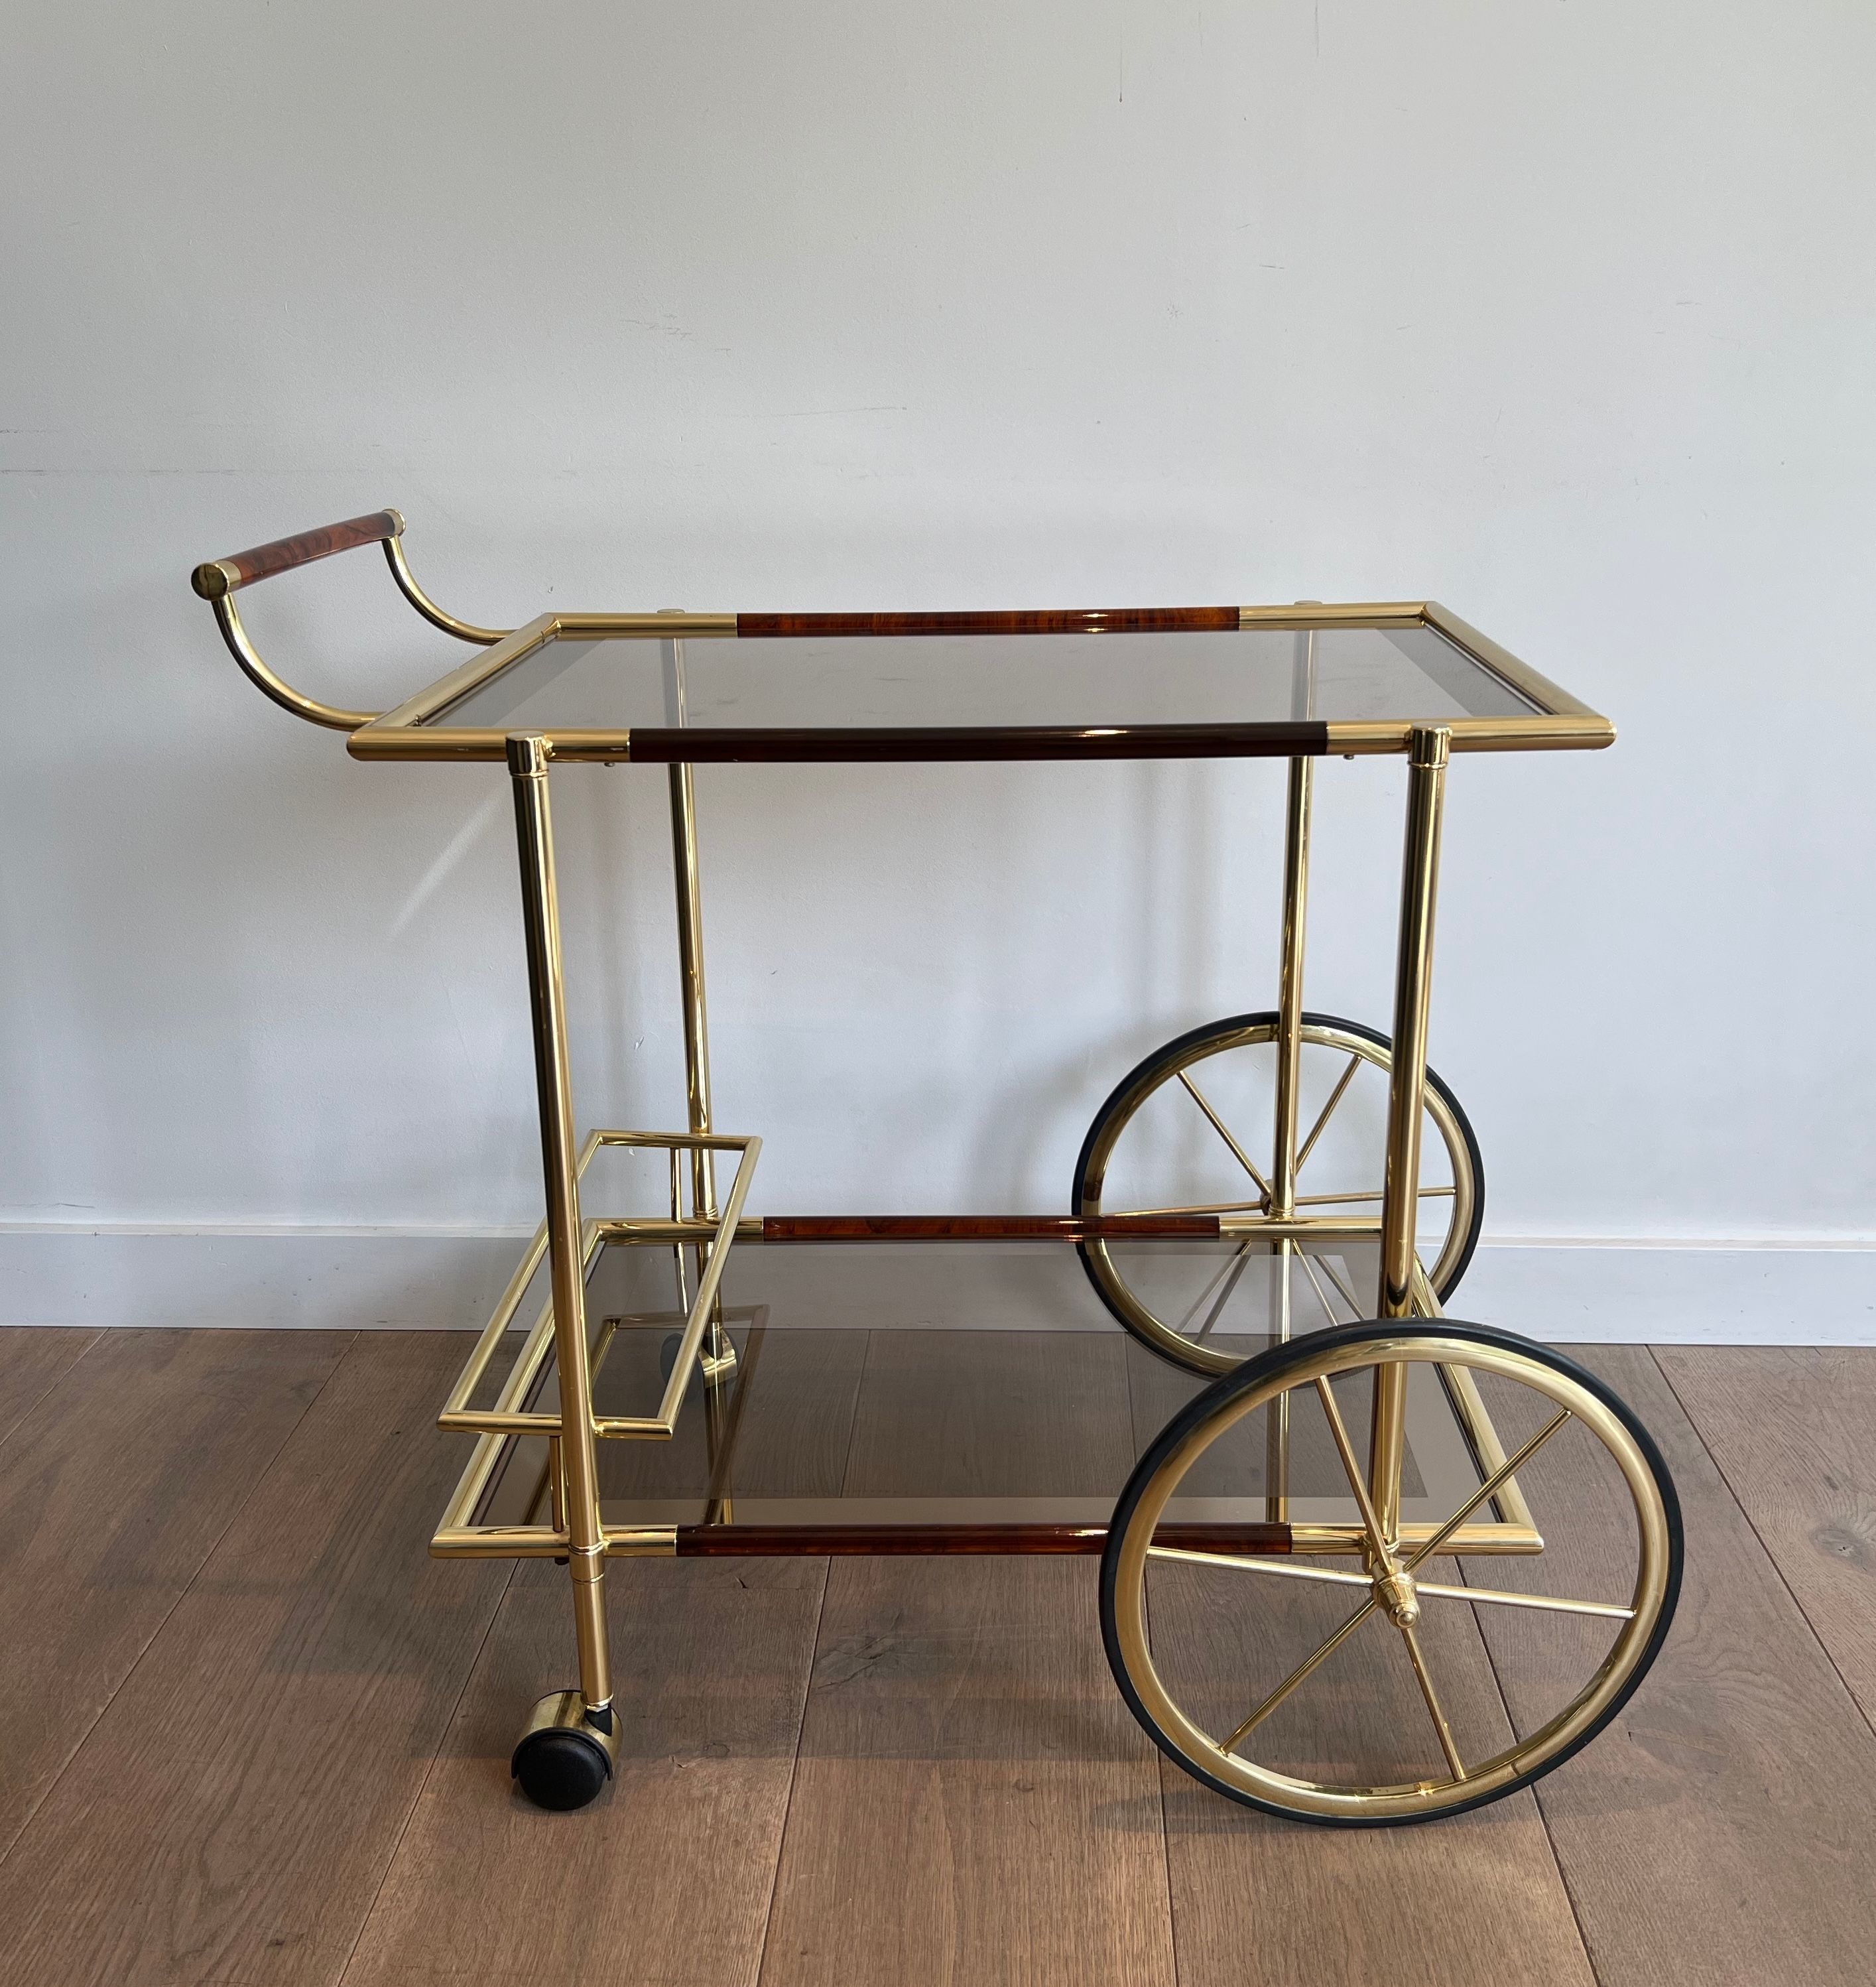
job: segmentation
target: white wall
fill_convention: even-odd
[[[1463,762],[1453,778],[1433,1053],[1480,1125],[1496,1237],[1780,1245],[1809,1274],[1716,1324],[1732,1256],[1688,1250],[1600,1322],[1617,1334],[1857,1336],[1871,1328],[1876,1242],[1869,550],[1875,514],[1876,12],[1853,0],[1243,5],[365,5],[93,4],[20,12],[0,75],[0,541],[8,690],[0,1027],[5,1315],[146,1317],[151,1254],[205,1230],[337,1228],[486,1233],[531,1224],[538,1198],[511,834],[499,770],[359,767],[241,680],[185,580],[195,560],[388,502],[404,508],[419,576],[460,613],[508,624],[549,607],[847,607],[1437,596],[1617,719],[1612,753]],[[1273,994],[1279,774],[1258,764],[700,773],[719,1118],[768,1138],[757,1198],[768,1208],[1058,1206],[1093,1107],[1146,1046]],[[661,774],[577,768],[558,778],[584,1115],[673,1123],[682,1109]],[[247,596],[263,651],[319,695],[382,704],[454,662],[361,552]],[[1333,761],[1323,774],[1311,1002],[1385,1021],[1399,770]],[[1485,1258],[1504,1322],[1561,1331],[1537,1250]],[[438,1311],[399,1256],[364,1310],[412,1320]],[[326,1316],[304,1277],[299,1298],[251,1315]]]

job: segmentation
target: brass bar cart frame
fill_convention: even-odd
[[[771,1242],[998,1237],[1104,1245],[1122,1237],[1244,1236],[1287,1260],[1308,1242],[1341,1237],[1379,1245],[1378,1321],[1436,1319],[1441,1310],[1415,1253],[1426,1054],[1442,809],[1451,755],[1474,751],[1601,748],[1614,740],[1613,726],[1435,602],[983,614],[815,616],[715,614],[545,615],[513,631],[476,627],[446,612],[423,593],[404,558],[402,518],[390,509],[197,568],[194,578],[239,666],[268,697],[308,722],[346,732],[355,758],[505,763],[514,798],[542,1140],[545,1216],[441,1410],[439,1426],[474,1437],[474,1448],[430,1543],[440,1557],[556,1558],[569,1567],[579,1686],[542,1700],[525,1733],[577,1739],[609,1771],[616,1742],[604,1597],[607,1557],[697,1553],[980,1550],[1103,1552],[1107,1527],[1011,1524],[944,1540],[856,1527],[754,1528],[736,1537],[724,1498],[701,1525],[608,1525],[600,1504],[596,1445],[613,1439],[669,1440],[694,1378],[714,1392],[736,1371],[720,1284],[737,1237]],[[1274,1162],[1268,1179],[1217,1125],[1260,1191],[1256,1206],[1163,1216],[751,1218],[744,1212],[761,1142],[719,1133],[713,1122],[693,764],[756,757],[804,763],[1146,756],[1265,756],[1287,761],[1275,1054]],[[820,636],[1132,633],[1231,629],[1296,631],[1302,686],[1289,719],[1248,724],[735,729],[687,721],[685,645]],[[552,767],[569,763],[651,763],[667,767],[688,1108],[683,1132],[596,1130],[579,1143],[569,1055],[549,784]],[[1409,766],[1383,1184],[1377,1212],[1352,1216],[1302,1204],[1297,1174],[1316,1133],[1301,1126],[1298,1078],[1314,761],[1326,754],[1405,756]],[[476,655],[388,713],[329,706],[292,687],[259,657],[235,598],[245,586],[332,553],[379,543],[399,589],[427,622],[475,646]],[[1291,1523],[1287,1495],[1288,1396],[1270,1415],[1264,1523],[1215,1537],[1214,1550],[1360,1557],[1368,1573],[1323,1577],[1399,1582],[1409,1551],[1534,1554],[1544,1542],[1468,1368],[1446,1369],[1450,1404],[1493,1493],[1479,1516],[1443,1528],[1401,1520],[1407,1365],[1375,1366],[1360,1523]],[[629,1417],[597,1412],[584,1284],[599,1250],[619,1243],[674,1248],[694,1266],[694,1288],[662,1396],[650,1412]],[[1505,692],[1508,712],[1426,721],[1319,717],[1314,709],[1318,633],[1347,629],[1428,629]],[[666,705],[662,726],[506,727],[451,721],[451,712],[556,640],[661,643]],[[582,1183],[597,1153],[610,1147],[663,1152],[670,1169],[669,1214],[653,1218],[589,1213]],[[548,1521],[502,1525],[477,1517],[508,1443],[545,1439]],[[545,1260],[552,1286],[491,1406],[472,1406]],[[535,1404],[551,1361],[558,1393],[552,1411]],[[1272,1339],[1290,1338],[1286,1274]],[[717,1156],[735,1167],[719,1204]]]

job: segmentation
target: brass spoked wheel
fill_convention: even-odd
[[[1216,1243],[1109,1238],[1081,1245],[1081,1258],[1101,1298],[1123,1325],[1155,1351],[1189,1371],[1214,1375],[1230,1371],[1271,1337],[1287,1336],[1287,1283],[1272,1277],[1269,1242],[1257,1233],[1271,1209],[1277,1017],[1274,1012],[1243,1015],[1195,1029],[1146,1058],[1117,1086],[1093,1121],[1077,1163],[1071,1206],[1081,1216],[1146,1213],[1219,1214],[1228,1232]],[[1361,1024],[1324,1014],[1302,1017],[1297,1130],[1297,1216],[1379,1220],[1391,1058],[1389,1037]],[[1431,1068],[1426,1071],[1417,1247],[1434,1293],[1443,1300],[1459,1284],[1476,1248],[1483,1212],[1483,1166],[1472,1127],[1452,1092]]]
[[[1449,1814],[1501,1797],[1560,1765],[1612,1719],[1647,1672],[1667,1632],[1679,1591],[1682,1550],[1678,1501],[1662,1458],[1631,1411],[1596,1377],[1551,1350],[1499,1331],[1444,1321],[1349,1325],[1271,1348],[1198,1395],[1165,1429],[1139,1463],[1116,1510],[1102,1570],[1102,1629],[1113,1672],[1135,1715],[1164,1752],[1203,1782],[1243,1803],[1301,1820],[1348,1826],[1396,1823]],[[1376,1474],[1370,1449],[1375,1428],[1399,1463]]]

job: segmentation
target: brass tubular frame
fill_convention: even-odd
[[[1296,1213],[1297,1176],[1301,1162],[1298,1152],[1298,1111],[1309,862],[1314,761],[1301,756],[1289,761],[1286,804],[1275,1088],[1275,1115],[1270,1213],[1280,1220],[1292,1218]],[[1311,628],[1298,633],[1291,715],[1301,721],[1314,716],[1316,673],[1316,631]]]
[[[398,518],[398,533],[383,541],[383,549],[395,582],[407,600],[423,619],[441,631],[461,639],[486,647],[504,641],[512,630],[484,629],[458,619],[438,606],[420,588],[411,572],[400,541],[403,520],[394,510],[391,514]]]
[[[1380,1533],[1384,1540],[1398,1540],[1399,1530],[1400,1490],[1405,1450],[1405,1408],[1407,1374],[1399,1365],[1381,1365],[1375,1367],[1373,1379],[1368,1467],[1369,1489],[1378,1516]]]
[[[692,1134],[707,1134],[712,1125],[699,855],[696,827],[693,767],[678,761],[667,768],[686,1068],[687,1123]],[[707,1415],[717,1412],[715,1391],[735,1368],[735,1350],[714,1306],[709,1323],[704,1365],[707,1389]],[[683,637],[673,635],[664,645],[666,724],[681,729],[687,722]],[[714,1154],[699,1146],[690,1152],[692,1216],[714,1220],[718,1213]],[[700,1279],[705,1271],[701,1252],[694,1259]],[[684,619],[680,610],[672,610],[666,619]],[[678,1216],[674,1175],[673,1216]]]
[[[1464,1525],[1447,1536],[1441,1547],[1442,1554],[1486,1555],[1534,1555],[1544,1550],[1544,1540],[1534,1527],[1487,1521]],[[1369,1550],[1365,1528],[1358,1524],[1299,1523],[1291,1527],[1291,1552],[1298,1555],[1367,1557]],[[1409,1549],[1424,1544],[1434,1536],[1436,1527],[1429,1523],[1396,1523],[1392,1541],[1399,1548]]]
[[[693,1134],[711,1131],[711,1103],[700,874],[696,828],[693,767],[676,763],[668,768],[686,1068],[688,1127]],[[692,1152],[693,1206],[701,1218],[714,1221],[717,1213],[714,1172],[707,1149],[699,1148]]]
[[[467,1425],[453,1419],[466,1411],[476,1387],[509,1327],[548,1249],[548,1236],[545,1219],[537,1230],[450,1392],[439,1416],[438,1426],[445,1429]],[[582,1176],[599,1143],[599,1134],[590,1135],[578,1157],[577,1170]],[[548,1312],[544,1306],[540,1318],[545,1321]],[[535,1329],[538,1333],[544,1327],[538,1320]]]
[[[1220,1236],[1250,1236],[1262,1240],[1303,1241],[1311,1240],[1373,1238],[1382,1233],[1381,1218],[1298,1214],[1287,1220],[1267,1219],[1252,1213],[1223,1213],[1216,1217]]]
[[[440,721],[450,707],[545,643],[562,636],[587,639],[737,639],[738,616],[732,612],[612,614],[549,613],[491,642],[484,652],[386,713],[357,725],[347,749],[356,758],[414,761],[501,760],[507,732],[498,727],[453,727]],[[1439,606],[1424,602],[1302,603],[1240,607],[1239,627],[1307,630],[1350,627],[1431,628],[1465,653],[1529,707],[1526,712],[1505,717],[1455,718],[1447,725],[1453,751],[1598,749],[1614,743],[1613,724]],[[1414,727],[1409,720],[1332,720],[1326,726],[1328,751],[1347,756],[1406,753]],[[551,755],[557,760],[624,763],[633,757],[629,728],[562,727],[554,733]],[[468,639],[495,635],[434,611],[411,580],[406,596],[436,625]]]
[[[1265,1469],[1265,1516],[1267,1522],[1277,1524],[1288,1523],[1291,1428],[1288,1396],[1285,1394],[1271,1402],[1267,1418]],[[1301,1250],[1287,1237],[1274,1244],[1270,1304],[1273,1342],[1286,1343],[1292,1335],[1291,1273],[1293,1259],[1301,1259]]]
[[[640,741],[644,759],[702,749],[685,742],[682,660],[686,639],[737,639],[739,617],[726,614],[545,615],[515,630],[481,628],[442,609],[415,580],[402,545],[403,518],[387,510],[197,568],[194,582],[242,672],[270,700],[305,721],[346,733],[356,757],[506,761],[515,807],[546,1213],[444,1406],[439,1425],[477,1438],[430,1546],[439,1557],[564,1558],[569,1567],[580,1665],[576,1707],[609,1730],[611,1679],[603,1577],[606,1557],[685,1550],[680,1532],[730,1529],[729,1459],[743,1396],[725,1391],[704,1402],[712,1479],[705,1527],[607,1525],[599,1494],[598,1441],[671,1438],[693,1377],[724,1378],[736,1360],[724,1322],[722,1277],[735,1238],[768,1233],[742,1213],[761,1142],[714,1133],[693,767],[668,767],[687,1085],[686,1133],[594,1132],[576,1152],[548,783],[552,761],[624,761],[633,757],[629,730],[574,728],[546,733],[447,724],[450,710],[558,637],[653,639],[668,644],[676,735],[653,729]],[[1297,755],[1288,764],[1273,1155],[1267,1182],[1246,1162],[1262,1196],[1218,1210],[1216,1233],[1270,1247],[1277,1260],[1273,1329],[1290,1335],[1289,1273],[1305,1243],[1358,1236],[1379,1240],[1378,1317],[1438,1319],[1440,1310],[1415,1253],[1428,1019],[1446,772],[1453,752],[1598,747],[1614,740],[1610,723],[1436,602],[1304,603],[1234,609],[1238,626],[1298,630],[1296,710],[1275,744],[1223,727],[1232,751],[1406,754],[1409,761],[1384,1187],[1375,1219],[1322,1214],[1297,1189],[1304,973],[1314,759]],[[258,653],[233,597],[245,585],[366,542],[380,542],[396,586],[423,620],[480,653],[388,713],[361,711],[321,702],[288,684]],[[1273,1415],[1265,1503],[1295,1554],[1351,1554],[1385,1575],[1402,1552],[1538,1554],[1544,1546],[1469,1367],[1439,1366],[1454,1415],[1491,1493],[1493,1519],[1433,1528],[1400,1520],[1408,1360],[1428,1355],[1402,1340],[1376,1361],[1369,1456],[1350,1474],[1370,1523],[1290,1525],[1288,1422]],[[1314,630],[1358,627],[1432,629],[1511,693],[1514,712],[1442,722],[1314,720]],[[678,1255],[684,1312],[677,1356],[654,1413],[601,1416],[594,1411],[594,1377],[606,1346],[587,1338],[585,1277],[599,1252],[611,1243],[666,1247]],[[673,1189],[670,1219],[582,1216],[582,1176],[602,1145],[657,1147],[670,1152]],[[524,1437],[545,1442],[547,1523],[476,1523],[510,1443]],[[490,1409],[470,1405],[545,1263],[551,1287]],[[558,1413],[536,1409],[551,1357],[557,1362]],[[737,1152],[735,1176],[720,1208],[715,1154]],[[677,1185],[684,1169],[691,1181],[687,1213]],[[762,745],[757,733],[717,756]],[[1477,1589],[1426,1587],[1459,1598]],[[1434,1722],[1442,1716],[1422,1673]]]
[[[547,614],[515,630],[483,628],[447,612],[430,598],[413,577],[402,545],[404,519],[389,508],[380,516],[396,527],[380,540],[394,582],[409,604],[431,626],[484,652],[388,712],[373,713],[326,704],[292,688],[258,656],[232,602],[232,592],[243,583],[238,562],[211,562],[195,569],[195,590],[211,603],[223,639],[245,674],[271,700],[304,720],[352,734],[349,751],[360,759],[502,761],[508,733],[500,727],[451,727],[434,723],[450,705],[489,682],[521,656],[557,637],[667,639],[683,636],[737,639],[741,617],[734,613]],[[1614,742],[1613,724],[1436,602],[1305,603],[1243,606],[1237,610],[1240,629],[1431,628],[1521,700],[1528,711],[1510,717],[1455,718],[1449,726],[1453,751],[1598,749]],[[1346,720],[1327,725],[1327,750],[1348,756],[1408,751],[1412,725],[1402,720]],[[550,755],[560,759],[622,762],[632,757],[629,730],[574,728],[556,732]],[[346,547],[327,544],[317,551],[299,550],[295,565]]]
[[[1411,736],[1381,1236],[1377,1314],[1382,1319],[1409,1318],[1414,1313],[1419,1178],[1437,884],[1446,777],[1452,740],[1449,727],[1415,727]],[[1370,1487],[1384,1533],[1392,1537],[1399,1526],[1401,1470],[1404,1453],[1407,1374],[1404,1365],[1380,1365],[1375,1371],[1369,1459]]]
[[[674,763],[667,768],[686,1069],[687,1119],[690,1132],[705,1135],[711,1129],[711,1105],[699,857],[696,823],[693,768],[687,763]],[[665,645],[667,724],[681,728],[686,721],[683,639],[673,636]],[[690,1155],[693,1214],[714,1220],[717,1213],[714,1168],[708,1150],[699,1148]]]
[[[650,1417],[597,1417],[593,1424],[601,1437],[645,1436],[667,1439],[673,1434],[690,1377],[698,1361],[707,1331],[720,1330],[716,1311],[720,1283],[761,1146],[758,1138],[736,1140],[713,1137],[683,1140],[685,1145],[706,1145],[717,1149],[741,1148],[742,1155],[718,1224],[717,1238],[704,1267],[672,1369],[656,1413]],[[616,1142],[660,1145],[673,1142],[670,1135],[633,1135]]]
[[[1289,1219],[1295,1214],[1298,1156],[1298,1105],[1308,869],[1314,761],[1307,757],[1289,761],[1287,807],[1275,1089],[1275,1120],[1270,1213],[1279,1219]]]
[[[1298,1113],[1309,854],[1314,761],[1301,756],[1288,761],[1280,936],[1273,1154],[1268,1214],[1280,1223],[1294,1220],[1297,1212]],[[1267,1419],[1265,1471],[1267,1520],[1275,1523],[1288,1522],[1291,1447],[1290,1403],[1287,1394],[1272,1403]],[[1273,1267],[1272,1336],[1279,1343],[1291,1336],[1291,1277],[1294,1244],[1287,1236],[1276,1243]],[[1315,631],[1300,632],[1297,643],[1298,693],[1293,697],[1292,717],[1306,719],[1313,714],[1315,669]]]
[[[353,733],[376,720],[382,713],[355,710],[327,705],[295,690],[274,672],[260,657],[245,630],[231,591],[214,599],[210,603],[224,641],[248,678],[272,701],[299,717],[322,727]]]
[[[1447,727],[1418,727],[1414,731],[1409,767],[1392,1034],[1392,1068],[1382,1220],[1382,1260],[1376,1315],[1384,1320],[1412,1316],[1419,1175],[1439,852],[1450,737]]]
[[[553,1300],[545,1303],[493,1408],[474,1410],[467,1406],[547,1250],[547,1225],[543,1223],[461,1373],[437,1422],[443,1430],[497,1435],[560,1433],[560,1415],[527,1411],[521,1405],[531,1394],[555,1343]],[[588,1135],[575,1172],[582,1178],[595,1153],[602,1147],[670,1149],[673,1153],[699,1147],[741,1154],[729,1208],[714,1222],[626,1218],[582,1218],[582,1272],[606,1242],[646,1243],[684,1242],[722,1253],[738,1235],[760,1238],[761,1225],[741,1215],[761,1142],[756,1138],[597,1130]],[[674,1432],[676,1410],[690,1373],[681,1358],[654,1414],[639,1417],[594,1418],[598,1435],[642,1435],[667,1438]],[[481,1492],[475,1497],[454,1496],[446,1523],[464,1523]],[[687,1328],[694,1323],[700,1307],[694,1300],[687,1316]],[[707,1286],[714,1294],[721,1272]]]
[[[1497,1474],[1508,1458],[1470,1368],[1461,1366],[1439,1368],[1439,1376],[1453,1414],[1483,1479]],[[1492,1501],[1503,1523],[1537,1536],[1534,1516],[1514,1474],[1501,1483]],[[1443,1317],[1442,1308],[1422,1268],[1416,1262],[1414,1280],[1415,1314],[1432,1321]]]
[[[439,1523],[438,1536],[467,1527],[490,1483],[510,1435],[518,1433],[558,1434],[558,1416],[538,1417],[520,1412],[521,1403],[530,1396],[552,1342],[552,1298],[543,1304],[491,1411],[484,1413],[446,1408],[437,1417],[440,1429],[474,1432],[480,1436]],[[452,1393],[451,1402],[470,1398],[498,1342],[485,1331]],[[589,1231],[583,1247],[588,1264],[601,1239]]]
[[[561,1411],[560,1455],[582,1698],[589,1712],[609,1711],[612,1692],[604,1591],[605,1533],[600,1510],[584,1302],[584,1263],[548,776],[547,742],[539,734],[519,734],[508,741],[508,761],[514,791],[538,1089]]]
[[[670,1243],[710,1241],[721,1233],[723,1224],[720,1216],[709,1220],[622,1217],[599,1217],[596,1223],[605,1239],[624,1241],[647,1240]],[[738,1219],[733,1232],[737,1238],[761,1240],[764,1226],[759,1219],[745,1216]],[[712,1149],[730,1149],[730,1142],[726,1141]]]

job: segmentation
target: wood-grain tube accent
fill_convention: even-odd
[[[1235,631],[1240,626],[1240,609],[1233,606],[1085,609],[973,610],[865,613],[738,613],[736,629],[739,637],[817,637],[852,636],[1011,635],[1178,631],[1210,632]]]
[[[1024,1523],[946,1525],[764,1525],[733,1523],[677,1527],[675,1550],[677,1557],[1098,1555],[1105,1549],[1108,1526]],[[1154,1543],[1176,1549],[1261,1556],[1287,1556],[1291,1551],[1290,1528],[1283,1523],[1162,1523],[1154,1533]]]
[[[1328,726],[1318,720],[1247,724],[1101,727],[964,727],[783,728],[633,728],[628,751],[632,761],[647,764],[957,762],[1172,757],[1317,757],[1328,754]]]
[[[339,552],[400,536],[403,525],[397,512],[387,509],[303,532],[197,566],[192,576],[193,588],[201,597],[212,600],[255,582]]]
[[[1074,1243],[1127,1236],[1216,1238],[1220,1233],[1218,1216],[1211,1214],[1180,1216],[1132,1215],[1088,1217],[1043,1216],[772,1216],[762,1218],[762,1239],[764,1243],[894,1240],[1037,1240]]]

